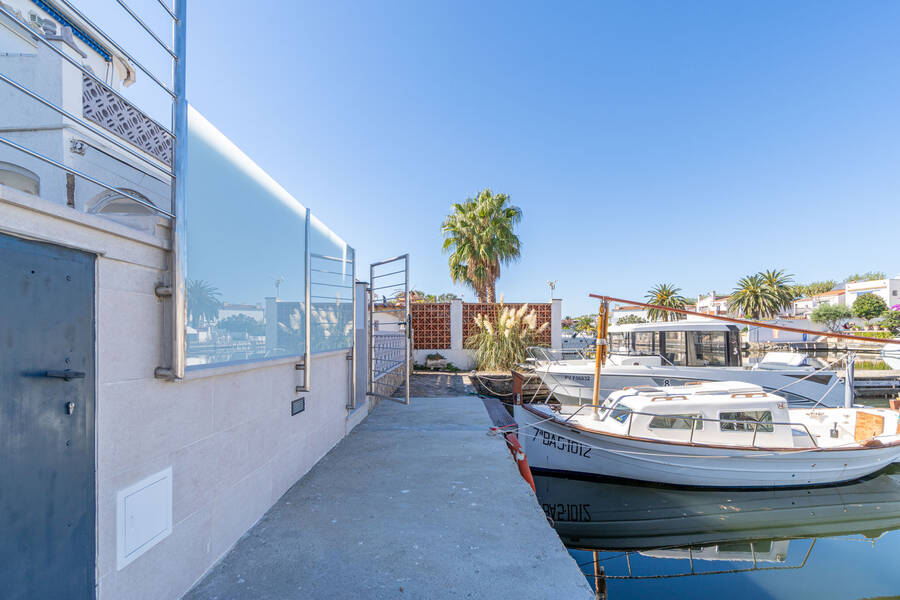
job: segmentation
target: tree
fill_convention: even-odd
[[[461,282],[471,287],[477,295],[480,302],[496,302],[495,284],[500,275],[501,266],[517,259],[520,254],[520,241],[514,230],[523,215],[521,209],[510,204],[508,194],[494,194],[488,188],[462,203],[454,203],[452,212],[447,216],[442,225],[442,232],[444,236],[443,251],[450,252],[449,265],[451,279],[455,282]]]
[[[861,274],[857,273],[848,276],[844,281],[870,281],[883,279],[887,278],[885,272],[877,271],[869,271]]]
[[[834,332],[839,330],[845,322],[851,319],[853,315],[851,309],[844,305],[821,304],[814,309],[810,315],[810,320],[815,323],[823,324],[830,331]]]
[[[627,315],[620,318],[616,321],[616,325],[629,324],[647,323],[647,320],[643,318],[636,315]]]
[[[588,333],[596,329],[592,315],[584,315],[576,318],[574,321],[574,325],[573,329],[575,334],[582,333]]]
[[[857,297],[852,306],[852,311],[855,316],[864,319],[867,324],[873,319],[883,314],[888,311],[887,303],[879,296],[871,293],[867,293]]]
[[[220,298],[221,294],[216,287],[205,281],[201,280],[188,280],[186,286],[188,315],[190,323],[195,326],[202,321],[210,322],[218,318],[218,312],[222,305]]]
[[[265,324],[245,314],[235,314],[220,321],[217,326],[226,330],[233,332],[244,332],[250,335],[257,336],[265,335]]]
[[[729,311],[736,312],[754,320],[771,318],[779,312],[782,302],[776,291],[767,283],[762,274],[759,273],[743,277],[738,281],[733,293],[728,300]]]
[[[825,293],[832,290],[837,286],[837,282],[833,280],[826,280],[805,284],[796,284],[791,286],[794,299],[798,299]]]
[[[794,299],[792,288],[792,275],[785,274],[784,270],[777,270],[771,269],[758,273],[771,292],[777,307],[776,314],[783,309],[787,309],[791,307]]]
[[[570,316],[566,316],[561,322],[561,327],[564,329],[574,329],[575,321]]]
[[[680,295],[681,289],[671,284],[665,283],[661,283],[652,288],[645,296],[649,303],[669,308],[684,309],[687,304],[687,299]],[[683,314],[652,308],[647,310],[648,318],[653,321],[673,321],[686,318]]]
[[[894,306],[884,314],[884,318],[880,323],[881,326],[895,334],[900,333],[900,306]]]
[[[454,293],[442,293],[437,296],[437,301],[442,303],[449,302],[452,300],[457,300],[460,298]]]

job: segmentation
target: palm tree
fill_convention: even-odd
[[[220,298],[221,294],[216,287],[205,281],[201,280],[189,280],[186,285],[187,291],[187,303],[189,319],[192,325],[197,325],[201,320],[209,322],[218,318],[218,312],[222,305]]]
[[[450,252],[449,263],[451,278],[454,282],[462,282],[472,287],[481,302],[496,302],[495,284],[500,275],[501,266],[518,258],[520,254],[520,242],[514,228],[521,219],[522,209],[510,204],[508,194],[493,194],[490,189],[485,189],[463,203],[454,203],[452,212],[446,218],[442,225],[442,231],[444,236],[443,251]]]
[[[661,283],[652,288],[645,296],[649,303],[669,308],[684,309],[687,304],[687,299],[680,295],[681,288],[675,287],[673,284]],[[660,309],[651,308],[647,310],[648,318],[653,321],[673,321],[686,318],[682,314]]]
[[[574,321],[574,325],[573,329],[575,334],[582,333],[588,333],[596,329],[592,315],[584,315],[576,318]]]
[[[754,320],[770,318],[779,312],[783,302],[776,289],[770,286],[763,274],[758,273],[743,277],[738,281],[733,293],[728,300],[729,310],[736,312]]]
[[[776,314],[783,309],[792,308],[794,297],[793,282],[792,275],[787,274],[782,270],[778,270],[770,269],[759,273],[765,285],[772,291],[777,307]]]

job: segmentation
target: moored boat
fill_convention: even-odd
[[[871,408],[790,408],[785,398],[737,380],[681,386],[631,388],[614,392],[598,405],[569,406],[524,404],[515,407],[522,441],[532,470],[601,476],[695,487],[752,488],[816,486],[851,481],[870,475],[890,465],[900,454],[900,413],[894,410]]]

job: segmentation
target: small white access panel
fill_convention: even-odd
[[[172,533],[172,468],[170,467],[117,493],[117,570],[120,570]]]

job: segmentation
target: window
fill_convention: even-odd
[[[693,366],[725,366],[727,363],[726,340],[726,332],[691,332],[691,346],[692,354],[690,364]]]
[[[650,420],[649,428],[667,429],[690,430],[692,426],[692,422],[694,423],[693,427],[695,431],[703,430],[703,422],[699,414],[691,415],[661,415],[655,416]]]
[[[611,412],[611,417],[615,420],[620,423],[625,423],[628,419],[632,411],[631,408],[623,404],[618,404]]]
[[[683,366],[687,364],[686,357],[685,332],[681,331],[665,331],[664,338],[661,348],[663,355],[671,364]]]
[[[40,189],[40,181],[38,176],[34,173],[15,164],[0,161],[0,185],[4,185],[33,195],[39,195]]]
[[[610,333],[609,339],[611,351],[616,352],[628,352],[629,350],[628,344],[626,340],[626,334],[621,332]]]
[[[772,421],[772,415],[770,411],[742,411],[740,412],[723,412],[719,414],[720,424],[721,431],[731,431],[752,432],[756,430],[763,433],[775,431]]]
[[[653,332],[634,332],[634,350],[640,354],[650,355],[655,354],[654,345]]]

